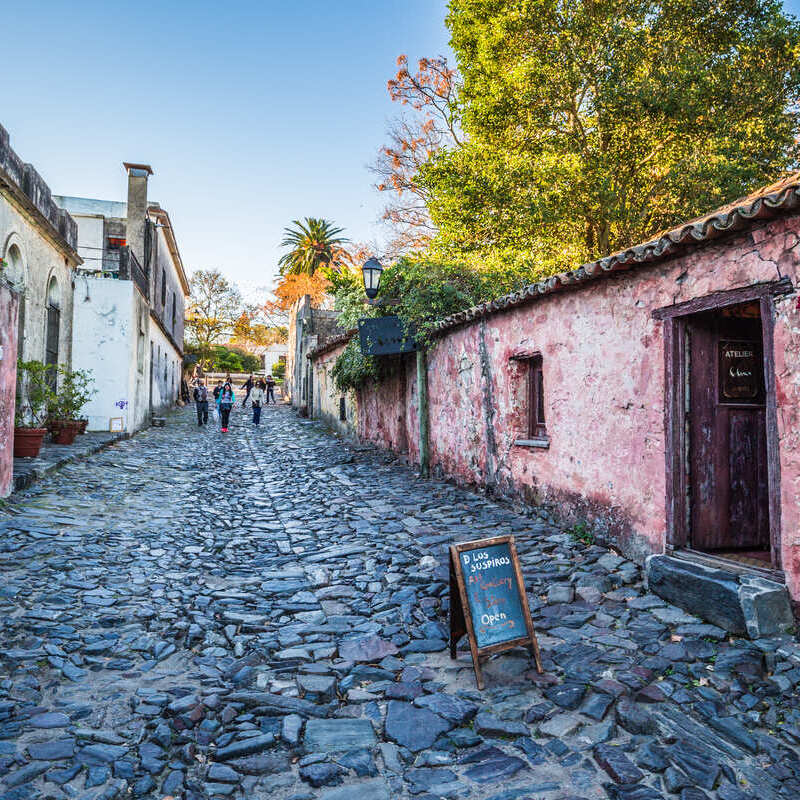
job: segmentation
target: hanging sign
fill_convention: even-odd
[[[542,672],[538,643],[531,618],[528,602],[513,536],[508,535],[450,546],[450,656],[455,660],[457,642],[464,634],[468,636],[478,688],[483,689],[484,685],[480,664],[480,657],[526,645],[532,650],[538,673]]]
[[[382,317],[358,319],[358,324],[360,343],[362,354],[367,355],[384,355],[414,352],[416,348],[415,338],[416,332],[413,325],[404,323],[396,314]]]
[[[721,340],[719,344],[720,402],[738,402],[751,403],[761,401],[761,363],[759,343],[754,341],[740,340]]]

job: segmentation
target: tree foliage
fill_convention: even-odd
[[[440,261],[421,255],[404,257],[384,269],[379,298],[392,302],[364,307],[364,291],[360,276],[350,272],[330,276],[337,308],[341,312],[338,322],[343,329],[354,328],[359,318],[397,314],[405,323],[413,323],[418,344],[424,345],[428,343],[434,324],[437,320],[494,297],[517,286],[521,280],[529,282],[534,276],[507,268],[502,262]],[[358,339],[353,339],[337,360],[332,373],[338,391],[358,389],[370,380],[381,380],[392,366],[385,357],[377,358],[361,354]]]
[[[190,282],[190,297],[185,326],[189,340],[196,344],[201,361],[206,364],[211,355],[213,345],[227,338],[230,334],[243,309],[242,299],[237,287],[226,279],[219,270],[199,270],[193,273]]]
[[[291,226],[286,227],[280,246],[289,250],[279,258],[278,264],[281,275],[307,274],[313,276],[319,268],[338,265],[342,256],[342,247],[348,240],[341,236],[343,229],[335,227],[330,221],[319,218],[307,217],[302,221],[294,220]]]
[[[423,165],[414,180],[422,186],[440,244],[451,252],[507,252],[536,262],[550,272],[641,242],[656,232],[744,194],[772,180],[797,163],[797,103],[800,92],[800,29],[775,0],[595,0],[588,2],[545,0],[451,0],[447,21],[463,82],[457,94],[465,138],[461,146],[441,150]]]
[[[304,273],[285,275],[279,279],[274,291],[275,299],[270,301],[268,305],[276,310],[288,311],[297,300],[306,295],[310,295],[312,305],[319,306],[326,297],[330,283],[324,276],[320,270],[312,275]]]
[[[388,131],[388,143],[381,147],[371,170],[379,177],[375,187],[390,197],[382,217],[392,229],[393,235],[387,249],[390,254],[395,256],[426,247],[437,232],[428,212],[429,191],[418,179],[422,166],[443,148],[455,148],[461,145],[456,87],[456,73],[443,57],[419,59],[416,72],[409,71],[407,55],[400,55],[397,60],[398,72],[387,84],[391,99],[404,107],[405,113],[391,122]]]

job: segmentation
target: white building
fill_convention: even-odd
[[[285,362],[288,352],[288,343],[274,343],[266,347],[262,355],[263,365],[265,375],[271,374],[273,369],[273,365],[277,363],[281,360]]]
[[[74,287],[73,368],[92,370],[98,392],[85,410],[91,430],[108,430],[114,427],[132,432],[148,424],[150,418],[174,404],[179,395],[182,372],[184,316],[189,287],[168,213],[157,204],[147,200],[147,181],[153,170],[147,165],[125,163],[128,176],[128,203],[62,196],[54,200],[74,218],[78,226],[78,250],[85,262],[77,274]]]

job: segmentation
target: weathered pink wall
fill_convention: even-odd
[[[0,497],[5,497],[10,493],[13,483],[13,446],[16,378],[18,297],[0,278],[0,347],[2,351],[0,358]]]
[[[437,341],[428,353],[431,464],[446,475],[466,484],[488,486],[532,500],[556,503],[562,513],[587,516],[605,528],[627,553],[638,559],[664,549],[666,522],[663,323],[652,319],[652,310],[725,290],[790,276],[796,285],[798,277],[800,216],[764,222],[752,230],[658,264],[638,266],[455,329]],[[782,559],[792,597],[800,601],[800,318],[796,296],[776,299],[775,360],[781,457]],[[360,437],[397,450],[403,421],[411,456],[417,458],[415,362],[407,360],[404,375],[360,392]],[[524,435],[526,378],[520,365],[509,357],[518,352],[542,352],[549,450],[514,445]],[[401,387],[406,392],[403,412]]]
[[[373,384],[358,393],[358,411],[359,437],[408,456],[410,460],[415,462],[419,461],[416,380],[415,356],[403,356],[394,358],[389,368],[390,374],[377,385]]]

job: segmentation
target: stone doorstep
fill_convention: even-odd
[[[706,566],[689,561],[657,553],[646,558],[645,573],[649,590],[678,607],[724,629],[730,633],[749,637],[753,639],[786,633],[795,626],[789,595],[785,585],[764,578]]]
[[[78,436],[72,445],[57,445],[50,443],[44,443],[39,457],[31,459],[14,458],[12,495],[29,487],[48,474],[69,463],[76,462],[106,449],[115,443],[131,437],[128,432],[113,434],[101,434],[89,432]]]

